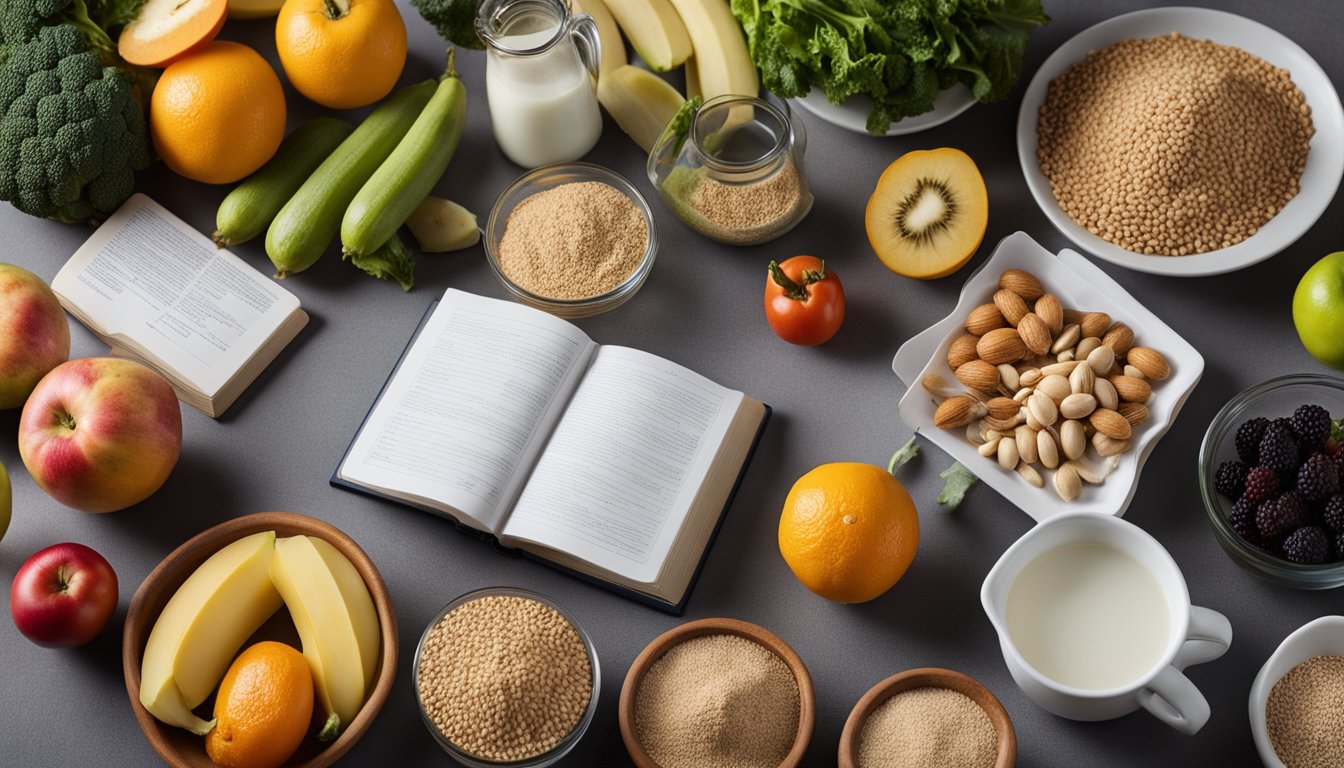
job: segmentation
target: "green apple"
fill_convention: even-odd
[[[2,539],[9,526],[12,513],[12,493],[10,481],[4,466],[0,463],[0,539]]]
[[[1344,251],[1330,254],[1313,265],[1303,276],[1296,289],[1293,300],[1292,311],[1295,326],[1302,343],[1311,354],[1325,365],[1344,370]]]

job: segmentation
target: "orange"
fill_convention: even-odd
[[[901,578],[914,558],[920,534],[915,505],[905,488],[886,470],[864,463],[832,463],[819,466],[799,479],[786,497],[778,532],[781,555],[801,583],[820,596],[843,603],[858,603],[874,599],[888,590]]]
[[[283,643],[264,641],[249,647],[236,658],[224,676],[217,694],[214,710],[216,726],[206,737],[206,752],[213,762],[226,768],[277,768],[285,763],[302,742],[311,721],[314,699],[313,679],[309,663],[299,651]]]
[[[150,109],[150,130],[155,150],[172,170],[189,179],[220,185],[240,180],[262,166],[275,153],[283,137],[286,123],[286,107],[280,80],[271,67],[255,50],[237,43],[214,41],[174,62],[163,73],[152,95]]]
[[[383,98],[392,90],[400,76],[406,60],[406,28],[393,0],[286,0],[276,21],[276,43],[282,66],[291,84],[306,97],[328,108],[347,109],[368,105]]]

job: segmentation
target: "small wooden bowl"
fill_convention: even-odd
[[[1011,768],[1015,765],[1017,744],[1014,727],[1004,707],[992,693],[976,680],[959,672],[938,668],[916,668],[894,675],[880,682],[869,690],[856,704],[846,722],[840,739],[838,759],[839,768],[856,768],[859,751],[859,741],[863,727],[871,713],[897,693],[919,687],[940,687],[956,691],[966,696],[979,705],[989,718],[996,734],[997,757],[993,768]]]
[[[712,618],[694,621],[675,627],[652,640],[630,666],[621,691],[618,708],[620,731],[628,753],[637,768],[660,768],[639,743],[635,727],[635,707],[638,690],[647,671],[672,647],[696,637],[722,634],[735,635],[752,641],[772,651],[787,665],[795,677],[800,697],[800,712],[798,730],[791,750],[778,768],[795,768],[801,763],[811,738],[815,723],[815,693],[807,668],[794,650],[778,636],[758,625],[729,618]]]
[[[383,706],[393,686],[399,647],[397,624],[391,600],[381,575],[363,550],[347,535],[325,522],[307,516],[285,512],[263,512],[231,520],[200,533],[173,551],[145,578],[131,601],[124,627],[122,656],[124,676],[130,703],[140,727],[156,752],[173,768],[217,768],[205,752],[205,738],[156,720],[140,703],[141,662],[148,636],[168,600],[201,563],[225,545],[251,534],[273,530],[280,537],[302,534],[322,538],[335,546],[356,568],[368,587],[378,614],[381,631],[381,658],[373,689],[356,717],[333,742],[323,745],[310,733],[286,765],[292,768],[325,768],[338,760],[363,736]],[[260,640],[277,639],[294,644],[297,636],[284,608],[245,642],[244,647]]]

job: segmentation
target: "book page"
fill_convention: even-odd
[[[526,483],[503,534],[570,553],[600,567],[640,582],[655,582],[670,547],[741,402],[742,396],[670,361],[630,348],[600,347]]]
[[[430,506],[448,506],[472,519],[462,521],[494,532],[523,479],[514,476],[518,467],[529,467],[596,345],[577,327],[538,310],[450,289],[419,335],[356,438],[339,473],[343,479],[386,490]]]
[[[217,248],[211,240],[144,195],[136,194],[114,213],[72,257],[51,285],[72,312],[96,325],[97,333],[128,339],[208,397],[213,397],[300,305],[296,297],[228,251]]]

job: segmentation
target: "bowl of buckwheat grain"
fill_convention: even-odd
[[[591,640],[571,614],[545,596],[527,590],[499,587],[472,591],[453,600],[430,622],[417,647],[413,671],[417,702],[426,726],[439,745],[455,760],[469,768],[539,768],[555,764],[574,748],[587,730],[596,710],[601,685],[598,658]]]
[[[1118,16],[1084,30],[1056,50],[1040,67],[1023,96],[1017,124],[1018,155],[1029,189],[1048,219],[1070,240],[1097,257],[1139,271],[1177,276],[1204,276],[1234,271],[1265,260],[1293,243],[1315,224],[1333,198],[1344,172],[1344,110],[1329,78],[1305,51],[1280,33],[1243,17],[1210,8],[1154,8]]]
[[[1344,764],[1344,712],[1339,705],[1344,696],[1344,616],[1332,615],[1315,619],[1291,633],[1268,659],[1254,680],[1249,699],[1249,716],[1254,740],[1263,765],[1267,768],[1334,766]]]

